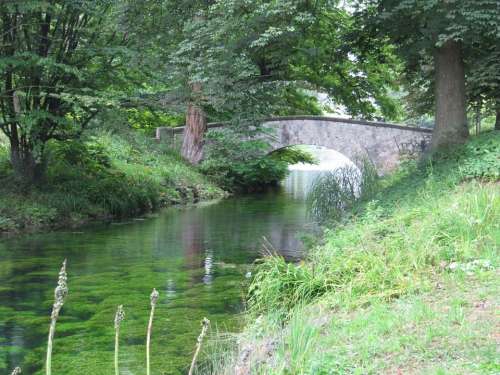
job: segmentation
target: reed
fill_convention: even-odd
[[[374,165],[368,158],[358,158],[357,167],[349,165],[338,168],[333,171],[322,174],[315,180],[307,197],[307,205],[309,214],[319,223],[324,224],[329,221],[339,221],[343,217],[345,213],[350,211],[358,201],[370,199],[379,189],[379,179]]]
[[[188,375],[193,375],[193,373],[197,358],[199,354],[201,348],[202,342],[208,330],[210,323],[210,322],[206,317],[201,321],[202,329],[200,335],[198,336],[196,348],[191,364]]]
[[[150,296],[151,308],[150,316],[148,326],[147,332],[146,355],[146,365],[147,375],[150,375],[150,342],[151,336],[152,326],[154,315],[155,307],[159,297],[159,292],[154,288]]]
[[[120,326],[125,317],[125,314],[123,309],[123,305],[119,305],[116,312],[115,317],[114,323],[115,331],[115,350],[114,357],[115,375],[119,375],[119,340]]]
[[[62,264],[59,274],[58,280],[58,284],[54,292],[54,302],[51,315],[51,321],[49,331],[48,342],[47,346],[46,369],[46,375],[51,375],[51,364],[53,343],[57,319],[58,319],[60,311],[63,306],[66,297],[68,293],[67,281],[66,264],[67,262],[65,258]]]

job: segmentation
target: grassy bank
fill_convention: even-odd
[[[248,328],[235,339],[217,341],[217,349],[200,373],[239,374],[494,374],[500,370],[496,349],[499,343],[498,328],[498,253],[500,241],[500,187],[498,183],[500,167],[500,132],[489,132],[473,140],[459,150],[438,156],[434,161],[420,164],[410,163],[382,182],[384,188],[371,200],[355,208],[349,218],[326,229],[320,245],[311,249],[305,261],[295,264],[286,262],[279,256],[269,256],[259,264],[249,292]]]
[[[0,160],[0,233],[27,232],[62,227],[74,227],[91,221],[120,218],[143,214],[162,207],[174,204],[183,204],[221,197],[223,192],[196,170],[187,164],[174,152],[139,133],[131,132],[116,134],[109,132],[101,132],[88,136],[84,141],[60,142],[50,144],[47,177],[38,187],[24,187],[14,178],[8,159],[8,146],[2,146]]]

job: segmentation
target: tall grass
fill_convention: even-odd
[[[297,304],[312,302],[316,297],[328,295],[330,304],[358,306],[374,300],[388,300],[429,287],[429,277],[441,263],[464,262],[484,258],[494,261],[498,246],[500,215],[500,195],[497,186],[468,183],[445,193],[432,191],[428,194],[421,192],[419,197],[411,204],[406,204],[387,217],[377,207],[367,208],[362,219],[326,232],[325,245],[312,250],[307,261],[296,264],[288,263],[280,256],[270,256],[257,266],[256,275],[249,289],[249,309],[256,314],[282,309],[285,317]]]
[[[360,168],[349,165],[321,175],[314,182],[307,198],[307,204],[309,213],[316,221],[324,223],[328,221],[337,221],[359,201],[368,199],[375,194],[378,188],[378,176],[374,165],[367,158],[361,158],[359,164]]]
[[[491,165],[500,161],[491,157],[487,150],[498,148],[486,135],[480,140],[475,140],[474,146],[466,145],[459,155],[442,155],[435,163],[419,168],[409,165],[386,181],[382,181],[385,186],[379,193],[372,195],[374,199],[360,206],[359,215],[325,230],[323,245],[310,250],[306,260],[299,263],[288,263],[280,256],[267,256],[257,267],[256,273],[249,290],[249,308],[254,315],[279,310],[283,311],[282,316],[287,317],[295,306],[313,301],[319,297],[324,297],[334,306],[357,306],[377,300],[389,300],[410,293],[430,288],[432,275],[441,270],[440,264],[468,262],[484,258],[494,262],[499,248],[500,228],[500,197],[498,184],[487,184],[474,180],[464,183],[471,172],[482,179],[490,175]],[[477,159],[477,155],[484,155],[483,159]],[[463,167],[469,165],[466,173]]]
[[[347,192],[348,204],[336,204],[344,198],[342,186],[353,187],[335,176],[332,205],[346,211],[346,219],[327,224],[321,242],[310,249],[304,260],[296,263],[287,262],[274,252],[267,252],[257,265],[248,295],[248,324],[231,353],[225,347],[222,354],[212,355],[214,362],[212,374],[232,374],[237,367],[238,359],[249,347],[253,354],[266,344],[265,337],[275,339],[279,347],[264,356],[251,354],[245,365],[245,373],[276,374],[433,373],[444,373],[445,366],[432,371],[427,367],[444,362],[453,364],[456,373],[488,373],[498,368],[495,353],[496,344],[490,333],[497,320],[494,315],[496,297],[500,242],[500,186],[498,182],[500,166],[500,131],[479,136],[457,150],[420,163],[410,162],[402,166],[397,172],[378,181],[379,191],[369,193],[367,199],[350,203],[358,194],[354,188]],[[421,302],[421,298],[431,299],[435,312],[429,313],[429,308]],[[478,286],[489,289],[484,296]],[[455,296],[447,296],[453,286]],[[440,305],[447,298],[449,307]],[[415,318],[411,309],[418,309]],[[470,309],[468,320],[465,312]]]

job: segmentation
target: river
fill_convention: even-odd
[[[283,184],[283,188],[263,194],[234,198],[182,208],[169,208],[151,217],[106,225],[99,225],[76,231],[68,231],[3,239],[0,243],[0,373],[8,373],[14,366],[21,365],[24,374],[43,374],[46,340],[54,289],[61,262],[67,257],[69,294],[57,325],[53,358],[53,373],[62,375],[91,374],[96,375],[113,373],[114,330],[113,321],[117,305],[123,304],[126,316],[121,329],[120,363],[122,374],[143,374],[145,365],[145,335],[150,306],[149,296],[154,286],[160,293],[153,329],[151,366],[153,374],[185,374],[200,330],[200,321],[204,316],[211,320],[213,329],[235,331],[240,323],[244,297],[252,262],[258,258],[264,236],[285,256],[296,257],[302,252],[301,234],[310,231],[304,199],[307,187],[318,171],[294,170]]]

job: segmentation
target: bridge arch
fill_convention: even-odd
[[[432,129],[361,120],[357,120],[323,116],[293,116],[289,117],[280,117],[263,120],[263,127],[269,130],[262,135],[268,142],[270,146],[269,152],[285,147],[304,144],[320,146],[337,151],[353,161],[363,156],[368,157],[375,165],[379,173],[383,174],[397,166],[402,154],[414,154],[424,151],[429,143],[432,135]],[[157,136],[158,140],[180,136],[185,128],[181,127],[172,129],[162,128],[157,128]],[[209,128],[213,128],[223,130],[225,123],[209,124]]]

